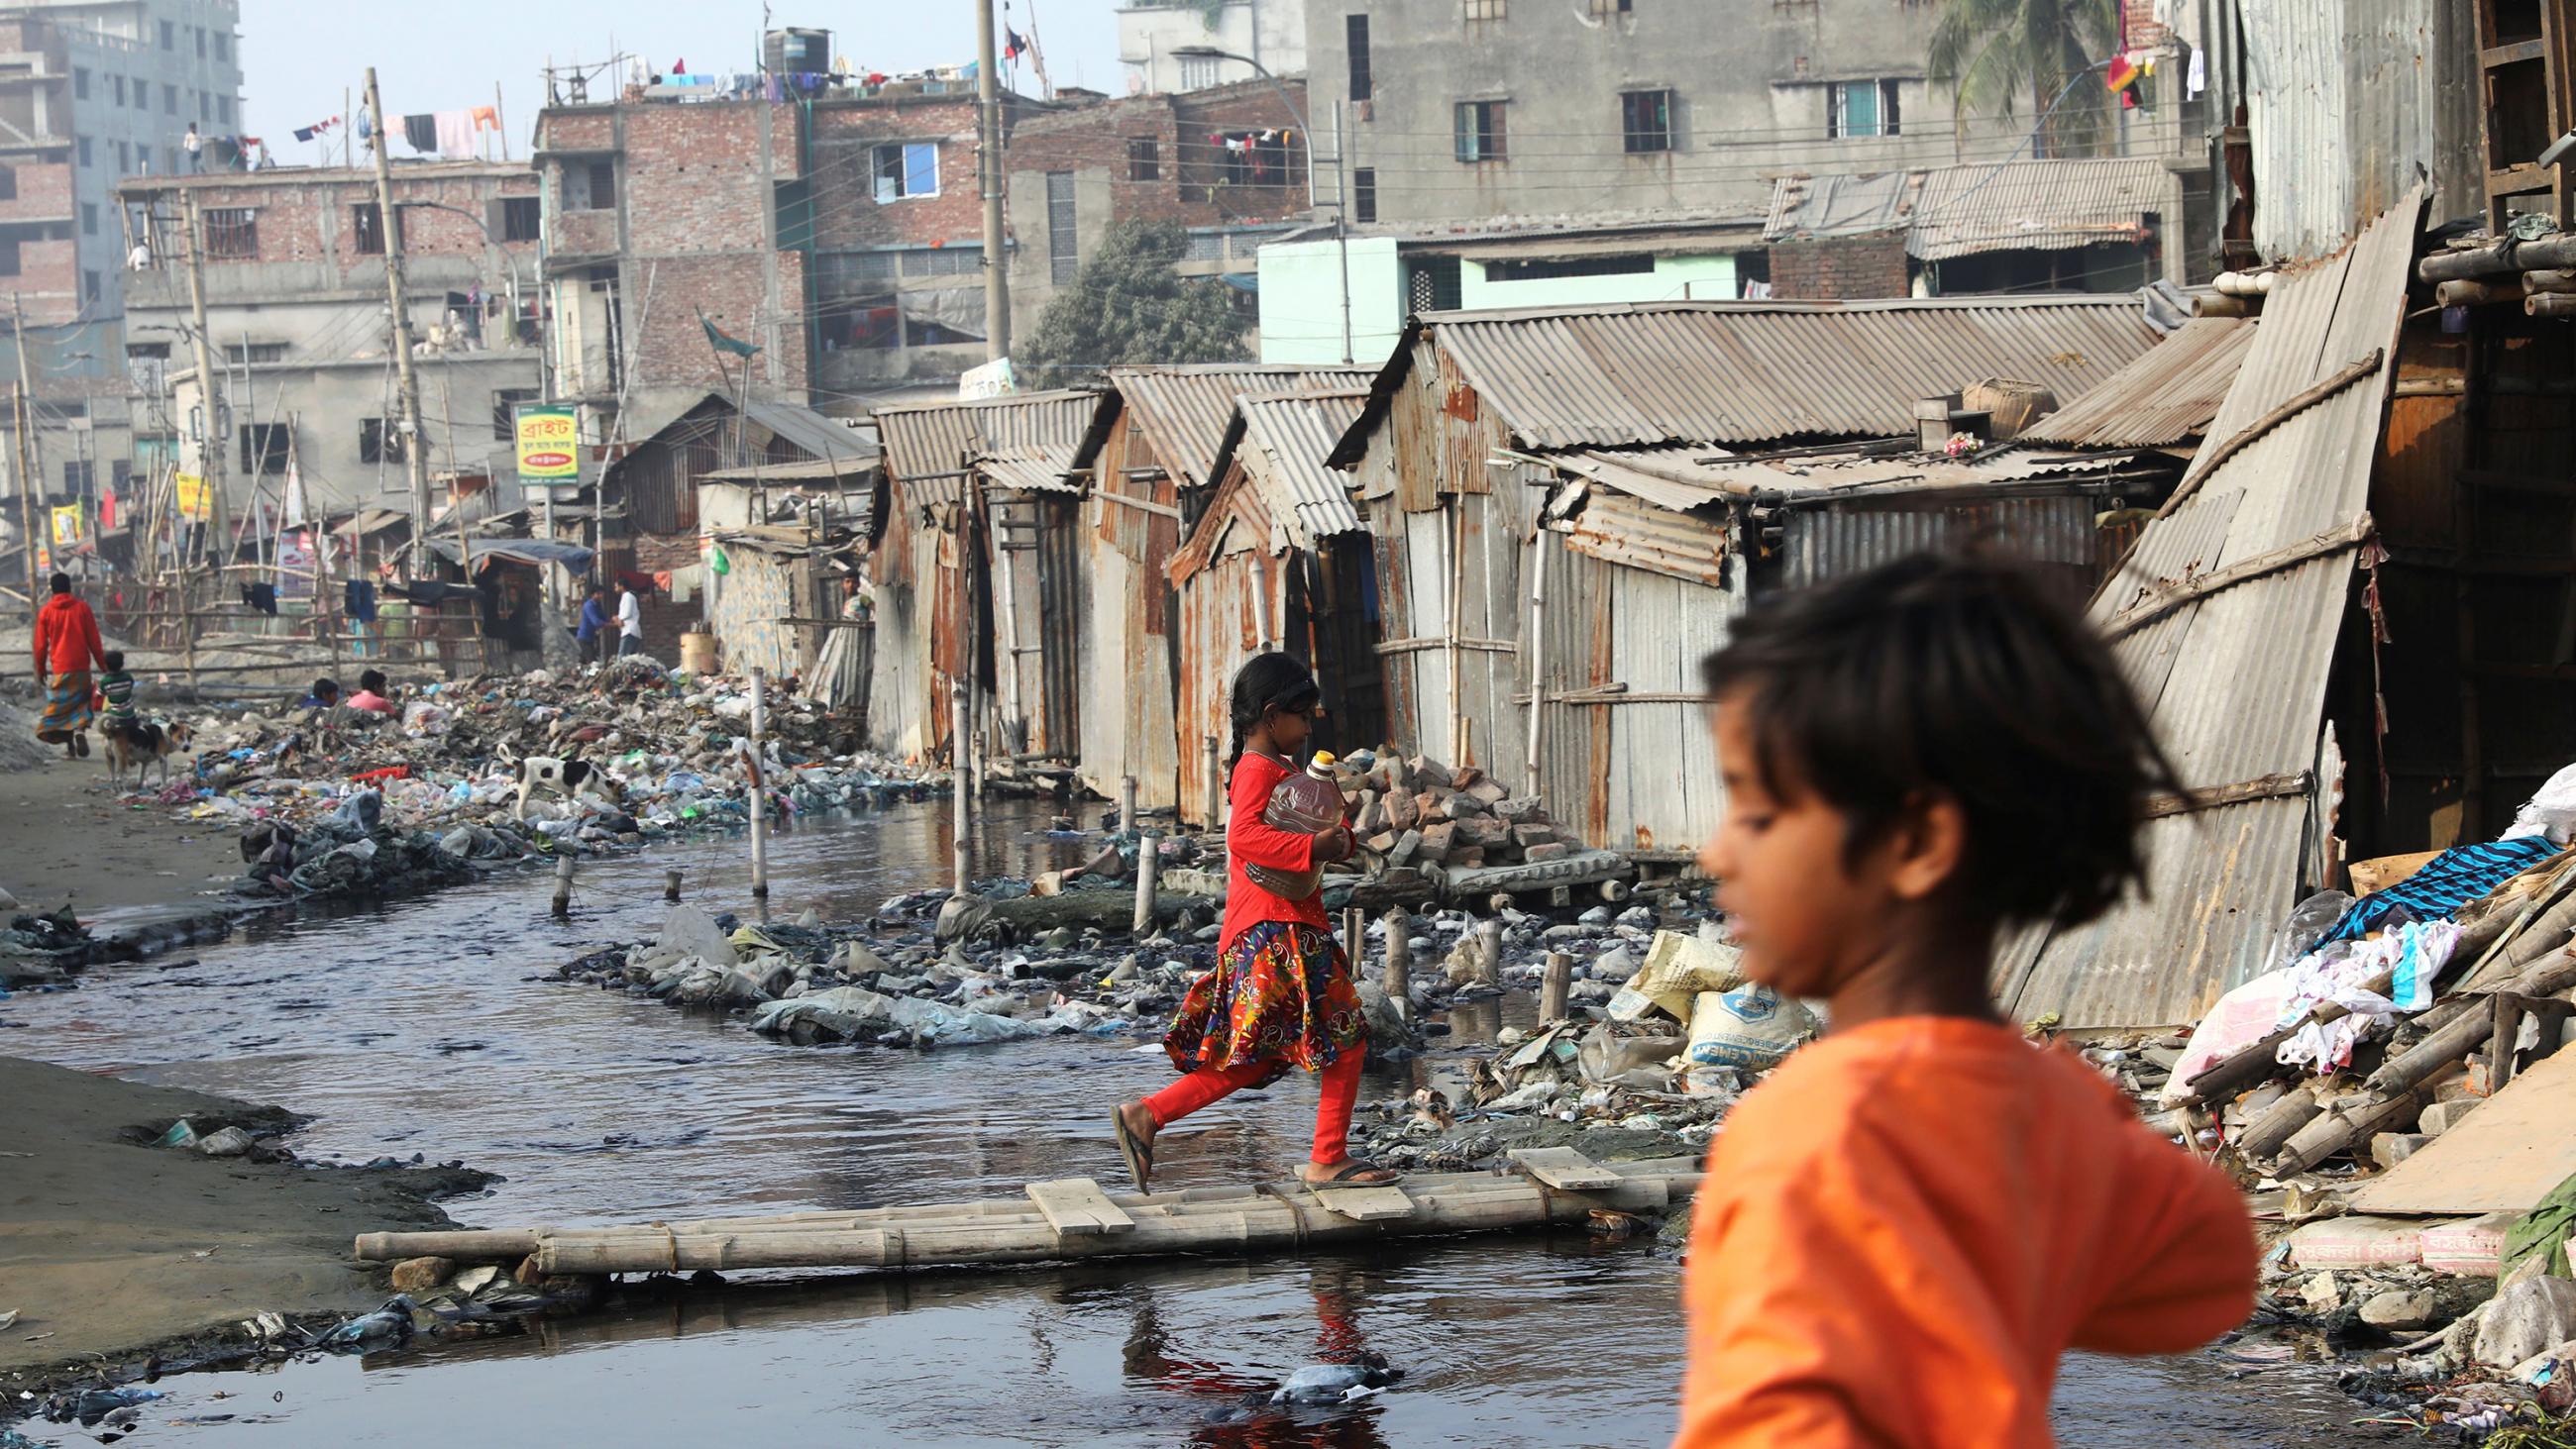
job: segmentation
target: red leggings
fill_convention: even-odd
[[[1320,1073],[1320,1093],[1311,1161],[1321,1165],[1334,1165],[1347,1160],[1347,1132],[1355,1107],[1365,1050],[1356,1048],[1345,1051]],[[1266,1077],[1276,1064],[1252,1060],[1221,1069],[1200,1068],[1143,1100],[1158,1129],[1174,1122]]]

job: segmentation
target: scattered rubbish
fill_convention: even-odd
[[[1387,1368],[1383,1362],[1311,1365],[1295,1371],[1271,1397],[1272,1403],[1297,1406],[1323,1406],[1352,1402],[1379,1392],[1402,1376],[1400,1371]]]

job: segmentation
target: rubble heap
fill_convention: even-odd
[[[1352,820],[1363,866],[1373,872],[1402,869],[1419,863],[1457,870],[1561,860],[1581,849],[1580,843],[1561,833],[1535,798],[1517,797],[1474,765],[1451,767],[1422,755],[1407,759],[1361,753],[1336,764],[1337,780],[1354,809]]]

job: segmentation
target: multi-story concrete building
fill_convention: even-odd
[[[536,177],[523,164],[398,161],[392,172],[395,218],[388,232],[371,168],[282,168],[248,173],[129,179],[118,188],[154,258],[126,276],[126,337],[138,381],[161,381],[169,401],[157,408],[183,468],[198,465],[208,448],[221,448],[235,518],[262,492],[275,503],[291,459],[313,507],[336,511],[370,504],[407,509],[408,479],[384,273],[389,234],[399,238],[422,406],[423,446],[432,473],[490,477],[507,491],[516,488],[510,409],[543,396],[537,256],[540,216]],[[197,382],[184,214],[191,198],[200,219],[208,327],[224,408],[209,421]]]
[[[1131,93],[1167,93],[1196,91],[1255,76],[1254,67],[1241,61],[1185,52],[1212,49],[1249,59],[1274,76],[1300,75],[1307,69],[1307,0],[1136,0],[1117,11],[1120,60],[1127,68]]]

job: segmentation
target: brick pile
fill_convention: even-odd
[[[1561,833],[1535,798],[1517,797],[1474,766],[1449,767],[1425,756],[1387,758],[1341,773],[1345,795],[1357,804],[1354,826],[1363,864],[1371,873],[1427,864],[1458,870],[1560,859],[1581,847]]]

